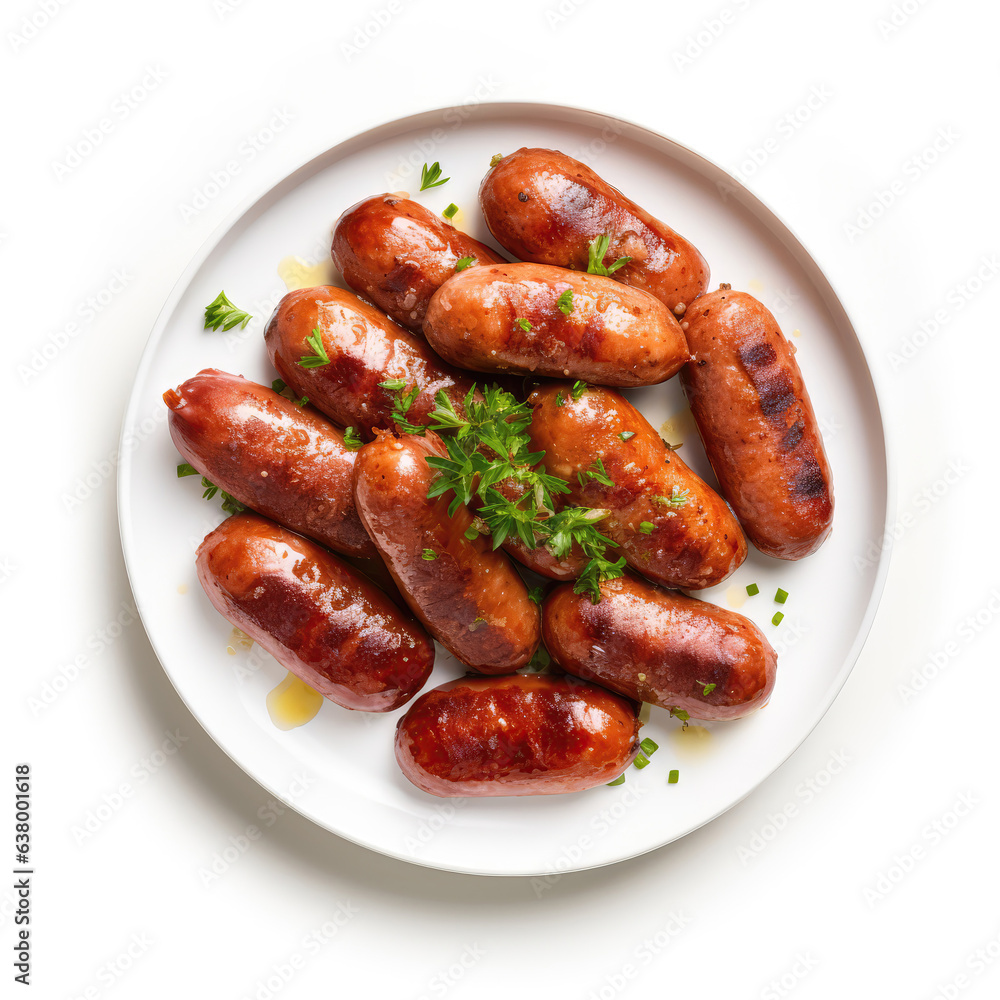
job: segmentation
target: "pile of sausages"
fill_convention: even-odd
[[[513,263],[402,195],[378,194],[345,211],[335,226],[331,255],[353,293],[327,285],[285,294],[265,328],[266,347],[277,374],[308,406],[238,376],[207,369],[165,394],[171,435],[186,462],[246,507],[208,535],[196,554],[199,580],[218,611],[324,696],[349,709],[383,713],[401,707],[421,689],[433,668],[435,639],[473,672],[421,696],[397,723],[395,756],[405,776],[426,792],[443,796],[544,794],[585,789],[617,778],[638,754],[641,701],[704,720],[737,719],[765,705],[774,684],[777,655],[751,620],[678,592],[717,585],[742,564],[749,540],[768,556],[796,560],[816,550],[831,531],[832,481],[815,417],[789,342],[763,304],[726,286],[708,293],[709,268],[697,249],[581,163],[555,150],[525,149],[495,159],[480,187],[480,203],[491,232]],[[475,527],[475,512],[461,504],[449,515],[452,494],[429,497],[437,474],[426,458],[447,454],[439,436],[400,433],[393,420],[394,384],[416,393],[406,420],[425,425],[441,391],[460,413],[478,372],[506,384],[531,382],[531,451],[543,453],[545,471],[571,484],[565,503],[606,511],[600,527],[629,565],[625,576],[601,583],[599,602],[573,590],[586,559],[575,549],[561,556],[511,537],[500,550]],[[703,482],[614,388],[657,384],[679,373],[723,496]],[[539,607],[511,559],[555,582]],[[548,673],[521,673],[543,641],[555,667]],[[356,451],[344,440],[348,426],[365,443]],[[390,577],[384,590],[371,581],[373,566]],[[582,476],[600,458],[605,476]]]

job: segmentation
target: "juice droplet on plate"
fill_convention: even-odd
[[[679,445],[689,438],[697,438],[697,429],[690,409],[686,407],[667,419],[661,426],[659,431],[662,438],[672,445]]]
[[[750,279],[748,282],[748,289],[751,293],[758,294],[764,290],[764,285],[759,279]]]
[[[738,609],[742,607],[746,601],[747,596],[746,587],[734,586],[729,587],[726,592],[726,602],[731,609]]]
[[[687,727],[677,727],[671,730],[671,740],[675,751],[688,757],[703,754],[712,747],[712,735],[709,729],[691,722]]]
[[[322,261],[312,266],[304,258],[294,255],[283,257],[277,266],[277,272],[289,291],[321,285],[328,285],[333,283],[336,275],[336,270],[332,259]]]
[[[303,725],[316,716],[324,700],[323,696],[309,686],[294,674],[289,672],[283,681],[268,693],[266,700],[267,710],[272,721],[277,728],[286,731]]]

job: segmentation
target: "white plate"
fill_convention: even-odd
[[[537,104],[494,104],[429,112],[384,125],[340,143],[280,182],[223,227],[189,266],[163,309],[143,354],[124,421],[119,483],[120,528],[128,571],[140,614],[161,663],[188,708],[225,751],[266,789],[318,824],[350,840],[393,857],[453,871],[502,875],[535,875],[604,865],[644,853],[689,833],[734,805],[777,768],[821,719],[846,679],[870,627],[887,566],[877,541],[884,537],[890,491],[882,420],[868,365],[851,323],[820,269],[779,219],[718,167],[676,143],[641,127],[587,111]],[[779,652],[778,682],[768,708],[750,718],[682,733],[680,724],[656,708],[643,732],[661,746],[647,769],[629,769],[625,785],[560,796],[443,800],[419,792],[404,779],[393,760],[393,730],[402,709],[387,716],[348,712],[329,702],[308,725],[285,733],[273,727],[265,707],[265,694],[285,676],[274,660],[257,650],[227,654],[231,627],[214,611],[194,577],[194,549],[222,517],[218,500],[203,502],[195,479],[175,479],[178,457],[168,437],[161,393],[209,366],[268,383],[274,378],[262,341],[262,325],[285,289],[275,270],[281,257],[294,254],[317,261],[328,256],[331,226],[344,207],[382,190],[405,190],[434,211],[454,202],[464,210],[458,225],[479,239],[491,242],[477,205],[476,192],[492,155],[523,146],[553,146],[591,164],[601,175],[695,243],[712,266],[712,288],[722,280],[756,295],[773,310],[794,344],[824,432],[834,477],[836,511],[833,535],[816,555],[796,564],[775,561],[754,552],[730,581],[702,595],[725,606],[729,592],[756,581],[761,593],[739,608],[762,628]],[[222,290],[255,317],[245,332],[203,331],[203,309]],[[685,406],[676,381],[629,393],[656,427]],[[439,159],[449,183],[418,194],[420,164]],[[699,441],[685,433],[682,458],[713,482]],[[428,689],[465,671],[441,649]],[[790,593],[781,626],[771,625],[779,585]],[[666,782],[674,767],[681,773],[678,784]]]

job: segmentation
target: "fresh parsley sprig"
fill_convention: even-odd
[[[631,261],[632,256],[623,256],[607,267],[603,263],[604,259],[608,252],[611,239],[610,234],[603,234],[590,244],[588,250],[588,273],[606,276],[611,276],[619,269]]]
[[[227,331],[238,325],[243,329],[252,320],[252,315],[240,309],[233,304],[222,291],[205,309],[205,320],[204,329],[210,329],[217,330],[221,327],[223,331]]]
[[[330,361],[318,325],[306,339],[306,344],[314,351],[313,355],[302,355],[297,363],[303,368],[314,368],[328,365]]]
[[[204,490],[203,499],[213,499],[216,493],[221,493],[222,501],[222,508],[226,513],[234,514],[242,512],[247,508],[230,494],[224,491],[220,491],[219,487],[202,475],[201,484]],[[177,477],[182,478],[200,474],[190,463],[182,463],[177,465]]]
[[[439,162],[437,160],[429,166],[425,163],[421,170],[421,182],[419,190],[421,191],[442,185],[448,181],[450,177],[440,178],[442,171]]]

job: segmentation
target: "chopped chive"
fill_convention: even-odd
[[[464,533],[464,537],[468,540],[471,541],[478,537],[479,533],[475,526],[471,525]]]
[[[708,683],[703,686],[703,696],[708,696],[716,688],[717,684],[715,683]]]
[[[606,784],[610,787],[621,785],[625,782],[625,775],[623,774],[613,781]]]
[[[344,432],[344,444],[348,451],[357,451],[362,447],[363,442],[355,428],[349,425]]]
[[[622,441],[628,441],[631,437],[635,436],[635,431],[624,431],[619,433],[619,436]]]
[[[198,474],[197,470],[194,467],[187,463],[183,463],[177,465],[177,477],[180,478]]]
[[[772,619],[772,624],[776,626],[780,624],[784,617],[784,614],[781,612],[776,612]]]
[[[433,549],[429,548],[425,548],[422,553],[422,559],[426,561],[431,561],[437,559],[437,553]]]
[[[641,753],[637,755],[637,756],[632,765],[639,769],[643,769],[650,763],[649,759]]]
[[[645,738],[641,741],[640,745],[642,752],[648,756],[652,756],[659,747],[651,738]]]
[[[789,596],[787,591],[783,590],[785,589],[778,588],[775,594],[774,601],[780,604],[784,604]]]
[[[445,218],[452,219],[456,215],[459,210],[458,206],[451,202],[444,210],[442,214]]]
[[[521,317],[516,319],[517,325],[525,332],[530,332],[532,329],[532,325],[530,321],[526,318]]]
[[[639,529],[642,534],[647,535],[651,535],[655,528],[655,526],[652,522],[644,521],[640,523]]]
[[[476,260],[476,258],[472,256],[464,256],[457,261],[454,270],[459,272],[471,266]]]
[[[756,596],[759,592],[759,586],[755,583],[746,586],[746,591],[748,596]]]
[[[669,771],[668,778],[668,783],[674,784],[678,783],[679,775],[679,771],[675,769]]]

